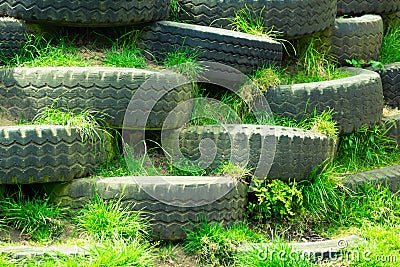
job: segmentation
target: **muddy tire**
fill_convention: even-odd
[[[229,19],[235,18],[235,12],[247,7],[257,15],[261,14],[265,23],[265,26],[269,28],[273,27],[273,30],[283,33],[284,38],[296,38],[311,34],[325,29],[333,25],[336,14],[336,0],[325,0],[321,1],[315,0],[297,1],[299,0],[279,1],[268,0],[266,1],[242,0],[237,1],[221,0],[182,0],[178,2],[181,6],[180,19],[185,22],[205,26],[221,27],[229,28]]]
[[[354,174],[344,178],[343,184],[349,188],[355,191],[362,189],[366,185],[386,186],[394,193],[399,192],[400,188],[400,165],[399,165],[368,171]]]
[[[0,127],[0,184],[23,184],[44,183],[66,181],[86,176],[96,165],[105,159],[103,147],[98,142],[84,141],[76,128],[72,128],[63,126],[45,125],[38,126],[6,126]]]
[[[335,140],[321,134],[305,130],[293,128],[274,126],[265,126],[237,124],[239,125],[218,125],[192,126],[181,130],[180,133],[176,130],[166,134],[164,138],[163,145],[167,148],[176,148],[177,145],[170,142],[175,142],[173,136],[179,134],[179,148],[183,156],[194,162],[201,159],[208,163],[208,168],[216,169],[223,162],[230,161],[235,164],[252,170],[258,177],[284,180],[293,179],[299,180],[308,179],[313,169],[326,160],[333,156],[335,149]],[[209,140],[213,141],[216,151],[215,155],[211,152],[214,148],[210,148],[202,141]],[[213,157],[211,160],[207,157]]]
[[[140,47],[150,52],[151,56],[162,60],[169,52],[173,52],[183,47],[193,49],[198,55],[198,60],[217,62],[233,67],[245,73],[249,73],[253,70],[264,65],[269,64],[279,66],[282,59],[282,45],[276,41],[256,36],[223,29],[172,22],[156,22],[142,32],[140,39]]]
[[[186,236],[184,229],[192,229],[194,223],[204,219],[210,222],[216,222],[228,225],[243,220],[247,203],[247,186],[229,177],[215,179],[211,177],[167,177],[168,181],[149,176],[147,184],[138,184],[135,177],[115,177],[96,180],[86,179],[78,179],[69,183],[52,185],[47,189],[52,192],[53,200],[64,206],[75,208],[81,207],[96,194],[101,198],[105,200],[117,199],[122,195],[121,202],[125,205],[129,205],[135,210],[143,210],[151,220],[154,238],[166,240],[183,240]],[[182,201],[180,206],[170,205],[153,197],[155,192],[163,192],[164,196],[177,201]],[[214,201],[208,201],[216,195],[221,197]]]
[[[333,118],[338,122],[338,126],[341,133],[350,133],[358,129],[364,125],[371,126],[380,122],[382,116],[383,104],[383,95],[380,77],[372,71],[355,68],[343,68],[344,71],[350,72],[352,76],[336,80],[312,83],[287,85],[269,88],[265,94],[271,109],[277,115],[300,120],[305,114],[313,114],[315,108],[318,114],[329,108],[333,109],[334,113]]]
[[[133,95],[151,76],[159,79],[161,84],[166,83],[164,79],[169,79],[173,76],[158,72],[136,69],[96,67],[45,67],[41,68],[13,68],[0,70],[0,101],[1,111],[9,117],[26,120],[30,120],[42,110],[47,107],[54,106],[60,108],[64,108],[76,113],[88,109],[100,112],[107,115],[105,119],[113,126],[122,127],[126,110]],[[146,127],[153,129],[161,129],[165,118],[180,102],[190,99],[192,95],[192,86],[186,85],[175,88],[164,95],[151,111]],[[164,88],[149,88],[148,92],[142,100],[141,108],[136,105],[136,109],[148,107],[149,102],[154,101],[153,96],[160,92],[156,91]],[[179,113],[177,118],[183,118],[190,115],[190,109],[183,114]],[[176,121],[176,127],[179,127],[179,121]]]
[[[400,1],[396,0],[374,1],[376,0],[338,0],[337,7],[337,15],[340,16],[349,15],[351,16],[369,14],[376,14],[380,15],[393,13],[400,10]]]
[[[346,59],[355,59],[360,60],[362,59],[367,61],[371,59],[378,60],[383,36],[383,23],[382,18],[378,15],[363,15],[365,16],[350,18],[337,18],[333,27],[325,32],[324,35],[328,37],[327,41],[331,48],[330,53],[338,59],[339,63],[346,65]]]
[[[376,69],[375,71],[380,74],[381,79],[382,83],[384,99],[385,104],[393,108],[400,108],[400,62],[396,62],[396,63],[384,65],[384,69]]]
[[[37,23],[51,23],[59,25],[78,26],[78,27],[89,26],[107,26],[111,27],[136,24],[162,20],[168,16],[169,8],[169,0],[148,0],[144,1],[136,0],[93,0],[89,1],[81,0],[72,1],[60,0],[46,0],[42,1],[28,0],[0,0],[0,16],[9,16]]]

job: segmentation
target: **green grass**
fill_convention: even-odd
[[[311,39],[305,46],[302,53],[289,65],[280,68],[268,66],[255,70],[251,77],[255,83],[263,92],[267,91],[269,87],[275,87],[281,85],[288,85],[304,83],[320,82],[345,78],[350,76],[350,74],[339,69],[334,61],[326,52],[322,51],[316,44],[316,40]]]
[[[128,240],[144,240],[150,233],[150,229],[149,222],[143,217],[145,214],[139,211],[133,211],[129,205],[124,205],[121,203],[122,197],[108,201],[106,201],[96,196],[90,203],[80,210],[78,215],[76,217],[76,225],[88,233],[97,240],[106,240],[114,238]]]
[[[52,107],[47,107],[41,111],[35,116],[31,122],[23,122],[23,124],[46,125],[60,125],[72,127],[76,127],[79,132],[83,141],[92,141],[90,142],[100,141],[102,146],[101,149],[105,149],[112,154],[108,155],[110,156],[113,154],[112,150],[108,146],[111,144],[112,136],[105,122],[103,114],[99,112],[95,111],[88,110],[84,110],[78,113],[75,113],[69,110],[60,109]]]
[[[364,171],[380,167],[395,165],[400,163],[400,154],[395,141],[384,134],[387,132],[387,126],[374,126],[370,128],[363,127],[353,133],[341,136],[339,143],[338,151],[335,160],[335,164],[341,167],[343,173],[350,173]]]
[[[2,221],[9,227],[21,230],[21,233],[26,235],[34,241],[48,242],[57,237],[63,231],[63,221],[65,218],[66,210],[59,207],[58,205],[51,203],[48,197],[41,197],[37,195],[33,197],[24,197],[21,191],[15,196],[7,197],[0,199],[0,216]]]
[[[232,29],[241,32],[254,35],[272,39],[277,39],[282,33],[273,30],[273,28],[269,29],[264,26],[264,19],[262,15],[264,8],[260,10],[258,14],[253,10],[246,6],[246,7],[242,9],[235,12],[235,17],[228,20]]]
[[[400,23],[396,25],[389,25],[388,28],[385,33],[383,38],[382,45],[380,53],[379,61],[385,64],[388,64],[396,62],[400,62]]]
[[[103,64],[106,66],[116,67],[137,68],[146,68],[147,64],[146,60],[142,53],[142,51],[137,48],[137,39],[140,33],[141,32],[136,31],[132,31],[125,34],[120,37],[115,41],[110,40],[112,47],[106,50],[106,56]]]
[[[311,114],[304,113],[302,119],[298,120],[283,117],[267,112],[256,117],[246,102],[233,92],[228,91],[217,94],[210,99],[205,96],[205,89],[199,89],[195,97],[200,100],[195,102],[192,118],[189,124],[193,125],[233,124],[245,124],[268,125],[274,125],[288,127],[300,128],[317,132],[324,134],[332,138],[337,139],[338,135],[337,123],[333,119],[333,110],[328,110],[324,111],[319,114],[315,111]]]
[[[73,38],[72,40],[67,36],[60,36],[46,37],[43,35],[37,35],[35,36],[31,34],[27,36],[27,41],[23,46],[18,54],[15,54],[13,58],[0,57],[0,62],[5,65],[11,67],[17,66],[20,67],[35,67],[58,66],[88,66],[93,65],[93,62],[86,60],[79,55],[78,48],[75,46]]]
[[[232,266],[236,258],[236,250],[240,242],[244,241],[253,242],[259,242],[263,240],[263,236],[252,231],[248,227],[246,223],[236,224],[226,229],[221,224],[215,223],[209,223],[205,221],[200,221],[195,225],[193,230],[186,230],[187,234],[187,238],[184,242],[184,251],[190,254],[195,255],[202,264],[208,264],[212,266]]]
[[[294,252],[292,248],[284,242],[278,240],[264,248],[254,248],[249,251],[243,252],[238,254],[235,266],[242,267],[246,267],[250,266],[255,267],[307,267],[316,266],[309,261],[309,260],[302,258],[300,253]]]
[[[17,260],[5,255],[0,256],[0,266],[17,266],[32,267],[36,266],[51,267],[55,266],[66,267],[115,267],[119,266],[124,267],[128,266],[137,267],[148,267],[155,266],[154,263],[155,256],[153,251],[153,247],[146,243],[141,243],[136,241],[128,242],[124,240],[107,240],[99,244],[94,245],[90,251],[91,255],[83,257],[84,256],[69,256],[59,255],[56,257],[47,256],[43,257],[21,259]]]

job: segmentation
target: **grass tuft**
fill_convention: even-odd
[[[389,25],[385,33],[383,38],[382,45],[380,53],[379,61],[383,63],[384,64],[388,64],[396,62],[400,62],[400,23],[396,24],[398,25]]]
[[[90,203],[80,210],[76,220],[77,225],[89,233],[97,240],[117,239],[134,240],[144,240],[148,235],[149,237],[150,228],[148,220],[143,217],[144,213],[139,211],[133,211],[130,206],[121,204],[122,196],[119,199],[106,201],[97,196],[90,202]]]
[[[0,200],[1,213],[2,220],[9,226],[21,230],[21,234],[27,235],[35,241],[50,241],[61,233],[63,229],[63,223],[62,221],[65,217],[65,210],[59,207],[58,205],[51,203],[48,197],[42,198],[44,197],[35,196],[31,198],[23,197],[21,190],[16,196],[4,198]]]

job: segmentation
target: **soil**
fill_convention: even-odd
[[[174,251],[173,255],[168,256],[163,259],[159,259],[155,261],[155,266],[164,267],[204,267],[198,263],[196,258],[187,254],[184,252],[182,247],[178,245]]]
[[[12,126],[17,125],[17,122],[13,120],[8,119],[4,117],[0,117],[0,126]]]
[[[397,108],[393,108],[386,106],[385,106],[383,110],[383,115],[384,117],[388,117],[396,115],[399,115],[400,114],[400,110]]]

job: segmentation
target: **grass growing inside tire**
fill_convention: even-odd
[[[82,139],[85,141],[92,140],[90,141],[98,140],[105,141],[106,138],[111,138],[111,134],[105,129],[105,123],[102,117],[104,116],[100,113],[95,111],[85,110],[81,112],[76,114],[68,110],[63,110],[52,107],[47,107],[36,115],[31,122],[28,122],[28,124],[40,125],[49,124],[67,126],[72,127],[76,127],[81,135]]]

